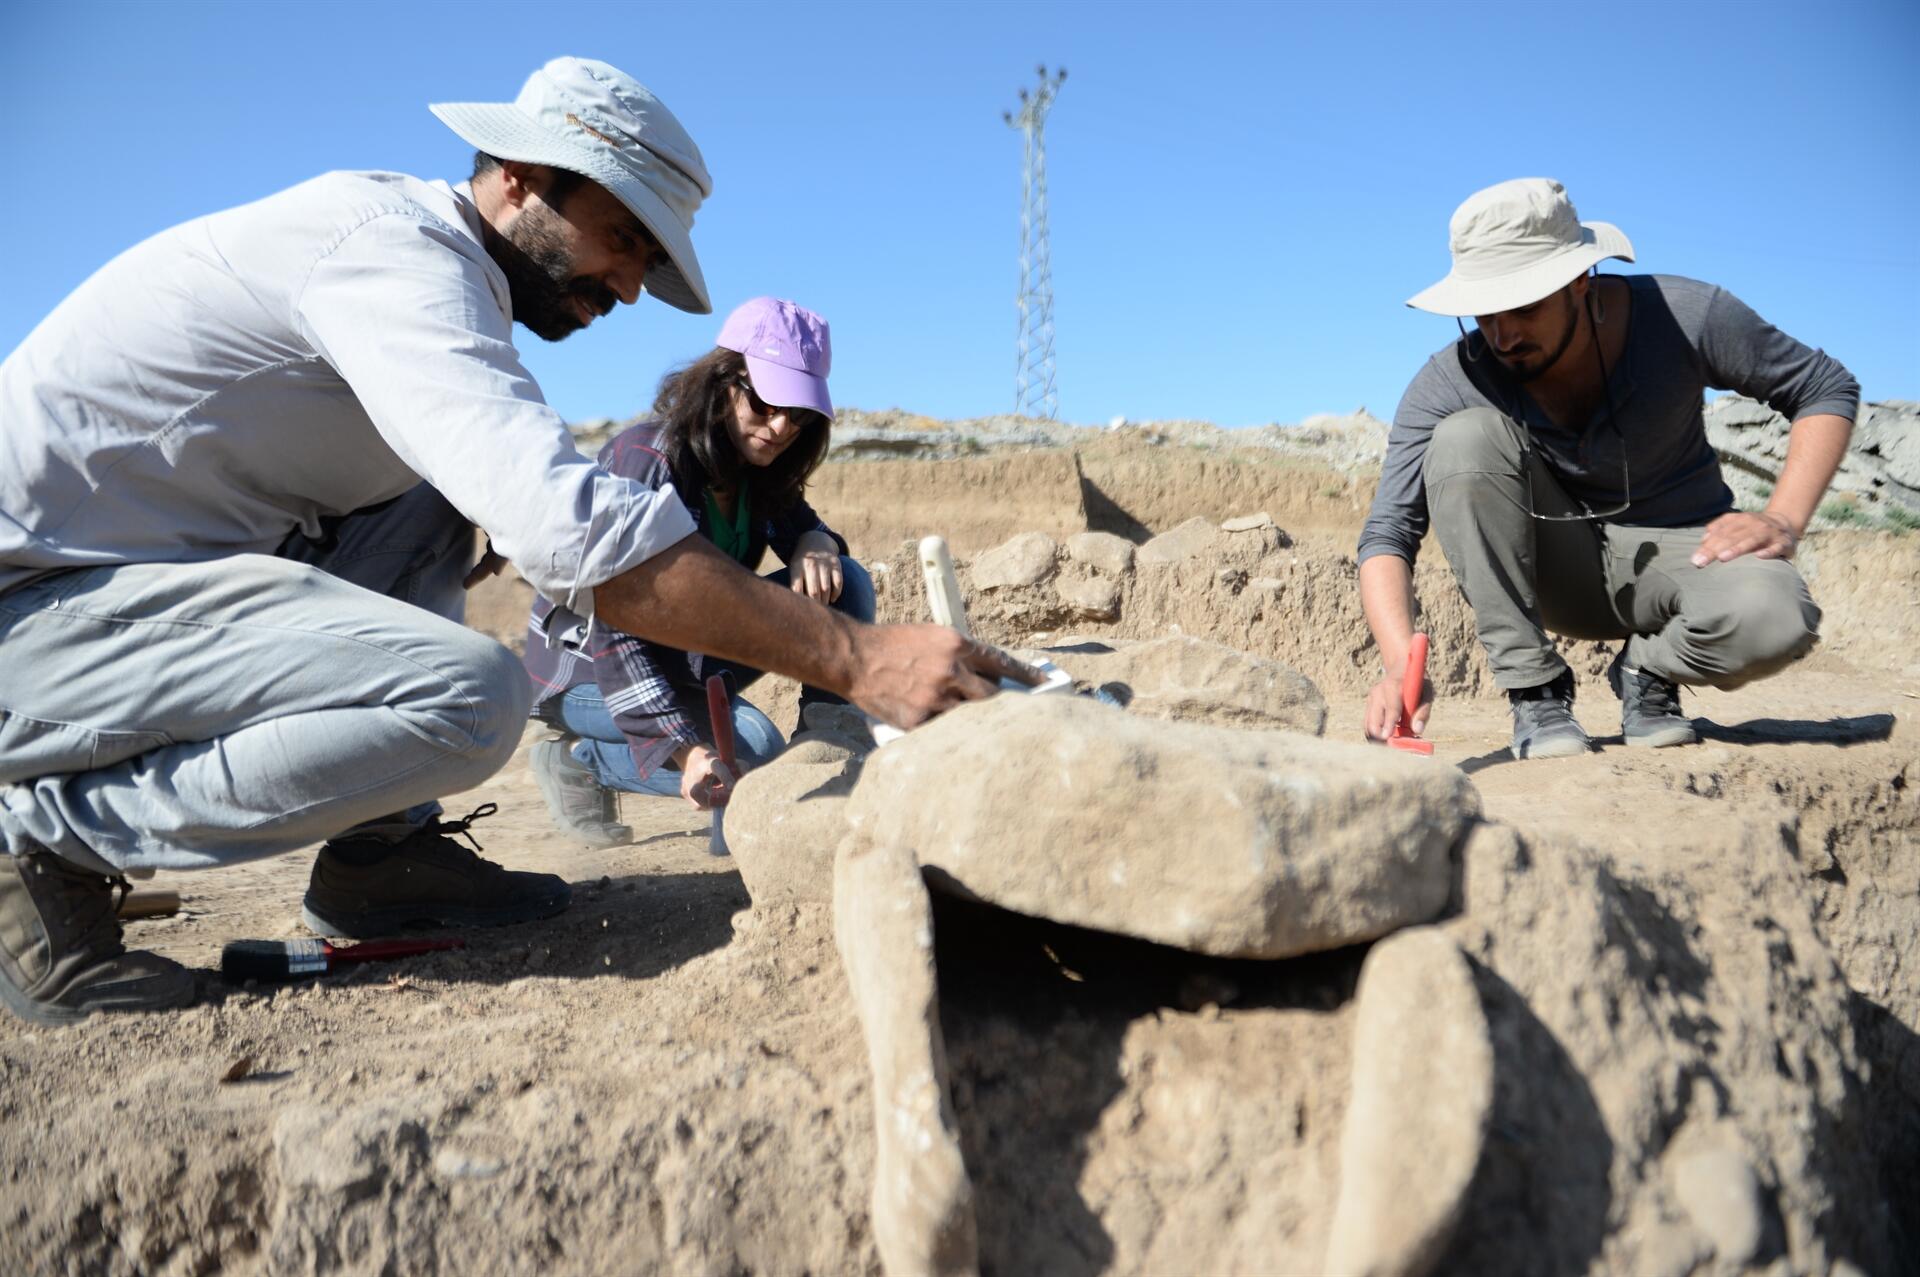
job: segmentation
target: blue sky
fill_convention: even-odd
[[[561,52],[604,58],[635,74],[671,106],[701,146],[717,183],[694,234],[718,309],[763,292],[795,297],[834,324],[837,402],[958,417],[1007,410],[1012,402],[1020,143],[999,118],[1042,60],[1071,72],[1048,128],[1061,415],[1069,421],[1192,416],[1239,426],[1365,406],[1386,417],[1421,360],[1452,335],[1451,322],[1404,309],[1403,299],[1445,272],[1447,215],[1471,190],[1516,175],[1560,177],[1586,217],[1616,222],[1637,244],[1639,269],[1694,275],[1727,286],[1781,327],[1847,362],[1870,398],[1920,398],[1920,6],[1909,0],[1571,5],[1493,3],[1019,3],[727,4],[121,3],[0,3],[0,134],[16,181],[0,222],[13,249],[0,299],[0,351],[11,350],[68,291],[119,250],[176,221],[247,201],[333,167],[463,177],[470,153],[424,109],[429,100],[511,100],[528,71]],[[521,345],[553,404],[573,419],[637,412],[668,365],[708,349],[721,317],[688,317],[647,299],[552,347],[521,331]]]

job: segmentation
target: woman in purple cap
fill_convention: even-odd
[[[622,431],[597,457],[608,471],[658,488],[671,484],[695,519],[699,532],[745,566],[755,568],[768,547],[787,565],[769,578],[866,622],[874,618],[872,580],[804,499],[804,485],[827,451],[833,410],[826,381],[832,359],[827,321],[789,301],[763,297],[747,302],[728,316],[713,351],[663,378],[649,419]],[[630,842],[632,831],[617,822],[615,791],[683,796],[696,807],[709,807],[716,786],[731,783],[713,749],[704,685],[709,676],[722,673],[736,691],[758,678],[761,672],[614,632],[590,629],[576,616],[541,596],[534,603],[525,659],[536,693],[533,715],[560,733],[532,748],[531,767],[558,825],[598,846]],[[748,768],[778,753],[785,743],[770,718],[742,699],[732,700],[738,762]],[[808,687],[800,704],[838,699]]]

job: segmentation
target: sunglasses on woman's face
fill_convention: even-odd
[[[743,376],[734,380],[731,384],[746,396],[749,409],[755,416],[764,420],[769,419],[778,413],[784,413],[792,424],[802,431],[824,421],[823,415],[812,409],[769,405],[756,393],[748,379]]]

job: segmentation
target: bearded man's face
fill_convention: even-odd
[[[1492,315],[1476,317],[1476,322],[1495,358],[1517,382],[1533,381],[1553,367],[1568,348],[1578,331],[1579,305],[1572,285],[1529,305]]]
[[[559,341],[610,311],[620,298],[603,280],[579,274],[573,243],[575,236],[565,217],[543,202],[530,202],[505,230],[508,251],[495,255],[508,279],[514,318],[545,341]]]

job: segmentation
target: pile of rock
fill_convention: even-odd
[[[1478,796],[1460,772],[1375,749],[1321,740],[1326,704],[1309,681],[1279,665],[1192,638],[1128,645],[1085,644],[1041,653],[1133,710],[1081,696],[1003,696],[954,711],[876,753],[852,714],[812,711],[792,750],[741,781],[729,811],[729,840],[757,910],[823,900],[831,884],[840,952],[867,1039],[875,1116],[874,1234],[888,1272],[975,1272],[980,1242],[971,1186],[957,1131],[940,1028],[930,890],[1029,916],[1223,958],[1282,959],[1364,943],[1436,917],[1453,892],[1454,851],[1479,814]],[[1492,1052],[1469,966],[1451,940],[1429,928],[1375,949],[1359,976],[1349,1110],[1332,1241],[1320,1259],[1330,1272],[1419,1272],[1440,1256],[1478,1164],[1492,1090]],[[1012,585],[1035,586],[1059,566],[1058,548],[1030,537],[1009,542],[989,565]],[[1106,542],[1090,541],[1069,562],[1091,570],[1125,570]],[[1403,1023],[1411,1007],[1425,1018],[1411,1033]],[[1245,529],[1278,536],[1270,521]],[[1179,539],[1162,549],[1179,563]]]
[[[1349,415],[1319,414],[1296,424],[1228,428],[1192,420],[1132,422],[1121,417],[1104,429],[1009,415],[947,421],[895,409],[873,412],[847,408],[837,414],[830,455],[836,461],[912,458],[934,460],[1049,449],[1074,449],[1115,442],[1226,453],[1262,453],[1348,473],[1377,472],[1391,428],[1361,407]],[[1827,513],[1816,517],[1816,526],[1860,524],[1912,527],[1920,511],[1920,404],[1898,400],[1861,404],[1850,446],[1835,479]],[[1706,429],[1741,508],[1758,508],[1772,490],[1785,455],[1790,423],[1764,404],[1739,395],[1722,395],[1705,407]],[[602,418],[573,425],[577,446],[590,454],[627,423]]]
[[[1899,1138],[1866,1140],[1901,1102],[1860,1088],[1869,1067],[1850,994],[1818,929],[1788,825],[1765,813],[1718,828],[1655,877],[1630,878],[1608,853],[1481,820],[1478,792],[1455,768],[1320,737],[1326,706],[1313,685],[1283,664],[1186,637],[1076,642],[1035,650],[1126,709],[1079,696],[1004,696],[955,711],[879,750],[852,711],[811,709],[791,752],[741,781],[727,825],[756,912],[769,919],[817,917],[826,903],[867,1048],[874,1118],[873,1236],[889,1273],[1063,1265],[1090,1243],[1114,1270],[1487,1271],[1736,1271],[1782,1263],[1796,1271],[1876,1271],[1899,1249],[1876,1168]],[[946,951],[958,934],[997,950],[1025,934],[993,918],[1054,927],[1037,1012],[1007,1013],[1009,991]],[[1131,968],[1073,969],[1089,936],[1134,946]],[[1048,1143],[1047,1114],[1064,1105],[1070,1158]],[[1173,972],[1178,996],[1132,991]]]
[[[1283,454],[1342,470],[1362,470],[1379,465],[1389,427],[1362,407],[1349,414],[1316,414],[1299,423],[1230,427],[1188,419],[1135,421],[1119,416],[1103,426],[1080,426],[1053,420],[1005,414],[947,421],[895,408],[875,411],[841,407],[836,413],[829,456],[836,461],[894,459],[946,460],[990,453],[1081,447],[1100,441],[1223,451],[1248,451]],[[630,422],[596,419],[572,425],[577,446],[590,454]]]
[[[1328,546],[1323,539],[1297,542],[1265,512],[1219,519],[1191,518],[1140,545],[1108,532],[1019,533],[956,564],[970,623],[982,640],[1017,648],[1062,643],[1074,635],[1110,643],[1183,635],[1211,639],[1292,669],[1314,669],[1317,685],[1330,692],[1365,691],[1379,674],[1360,608],[1353,555],[1343,546]],[[1431,677],[1443,694],[1472,694],[1491,687],[1466,608],[1441,556],[1430,553],[1417,567],[1421,627],[1433,637]],[[915,545],[906,541],[891,557],[872,562],[881,621],[925,621],[928,617]],[[1593,643],[1591,652],[1567,651],[1579,675],[1599,678],[1612,654]]]
[[[1851,441],[1814,526],[1860,524],[1911,527],[1920,522],[1920,404],[1903,401],[1861,404]],[[1759,508],[1771,493],[1785,459],[1791,424],[1767,405],[1739,395],[1725,395],[1708,404],[1705,414],[1708,438],[1723,462],[1723,470],[1741,508]]]
[[[1007,415],[943,421],[895,409],[873,412],[843,408],[836,416],[831,455],[837,460],[910,456],[933,461],[994,451],[1081,447],[1100,441],[1220,451],[1248,451],[1283,454],[1346,471],[1378,466],[1389,427],[1362,407],[1349,414],[1318,414],[1298,423],[1225,428],[1209,422],[1185,419],[1133,421],[1121,415],[1101,427],[1078,426],[1051,420]]]
[[[1022,533],[972,559],[962,577],[969,594],[995,619],[1032,632],[1082,622],[1110,623],[1119,620],[1137,579],[1144,574],[1161,584],[1179,583],[1197,566],[1213,573],[1217,583],[1235,595],[1243,589],[1274,591],[1285,585],[1280,578],[1258,574],[1266,556],[1293,543],[1265,512],[1218,521],[1195,517],[1139,545],[1107,532],[1087,531],[1070,536],[1063,545],[1043,532]]]

